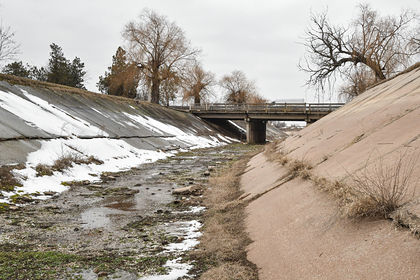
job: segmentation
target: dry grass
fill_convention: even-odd
[[[211,280],[215,279],[220,280],[235,280],[252,279],[256,279],[255,272],[251,269],[242,265],[226,263],[207,272],[202,275],[200,279],[205,280]]]
[[[315,177],[311,178],[315,186],[328,193],[334,196],[338,199],[341,215],[347,218],[378,217],[389,218],[391,213],[414,200],[419,178],[414,178],[413,173],[418,167],[418,157],[406,153],[398,154],[391,163],[386,164],[381,157],[376,163],[370,164],[367,162],[361,170],[354,174],[349,174],[345,184],[342,180],[329,180],[325,178]]]
[[[197,263],[197,267],[198,273],[203,273],[200,279],[258,279],[257,267],[246,259],[246,248],[251,242],[245,230],[245,212],[246,202],[237,199],[242,195],[239,184],[240,176],[246,168],[246,165],[252,155],[248,155],[232,165],[233,167],[220,176],[211,178],[209,184],[209,189],[204,193],[205,203],[208,209],[205,214],[204,231],[197,249],[189,254]]]
[[[286,168],[287,168],[291,178],[295,178],[300,177],[306,180],[311,178],[311,174],[310,169],[311,171],[312,167],[311,163],[303,159],[304,160],[294,160],[289,162],[286,166]]]
[[[39,164],[35,167],[36,175],[37,177],[46,176],[51,176],[53,175],[53,171],[50,166],[43,164]]]
[[[23,186],[22,185],[19,179],[14,176],[13,171],[15,169],[23,169],[25,166],[21,164],[18,165],[4,165],[0,167],[0,192],[1,190],[8,191],[13,191],[15,187],[19,186]]]
[[[283,143],[283,139],[278,139],[274,141],[267,144],[266,145],[264,150],[264,154],[270,162],[278,162],[283,166],[287,164],[289,160],[287,157],[287,152],[284,147]]]
[[[407,152],[399,154],[391,163],[385,164],[381,156],[378,162],[370,165],[366,164],[363,169],[359,172],[350,176],[351,197],[345,207],[346,216],[380,216],[388,218],[391,213],[405,204],[413,200],[418,184],[418,179],[413,179],[413,173],[418,167],[418,157],[413,156],[413,154],[407,154]]]
[[[316,186],[338,198],[342,215],[349,218],[381,216],[387,219],[391,213],[405,204],[413,200],[418,183],[418,179],[414,180],[412,174],[418,166],[418,158],[408,154],[408,150],[397,157],[390,163],[384,164],[382,156],[376,164],[370,164],[369,160],[361,170],[355,174],[349,174],[349,179],[347,185],[338,180],[332,181],[314,176],[311,173],[312,166],[306,159],[298,160],[291,160],[281,142],[273,142],[266,146],[265,154],[270,162],[278,162],[288,170],[288,181],[298,177],[305,179],[310,179]],[[362,135],[353,140],[357,142]]]
[[[94,164],[99,165],[104,163],[100,160],[93,156],[90,156],[86,158],[80,154],[76,153],[69,153],[61,156],[55,160],[51,166],[43,164],[38,164],[35,168],[37,175],[35,176],[52,176],[54,171],[62,172],[74,166],[72,164]]]
[[[266,145],[264,152],[265,155],[269,161],[279,163],[287,169],[288,173],[289,180],[300,177],[306,180],[311,178],[311,171],[310,171],[313,167],[311,163],[307,160],[303,159],[299,160],[291,160],[287,155],[288,153],[283,144],[282,139],[277,140],[279,141],[275,141]]]

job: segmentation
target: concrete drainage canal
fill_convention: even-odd
[[[173,157],[150,164],[145,164],[125,172],[107,174],[103,174],[100,183],[71,182],[70,190],[47,200],[25,206],[21,210],[2,213],[0,219],[3,242],[6,238],[8,246],[17,246],[15,251],[24,249],[28,252],[38,252],[53,254],[62,261],[55,266],[51,264],[48,271],[42,271],[46,266],[34,267],[45,279],[193,279],[196,275],[189,274],[193,264],[187,260],[186,253],[197,245],[205,209],[202,205],[202,192],[208,185],[208,178],[225,168],[240,155],[249,149],[247,145],[236,144],[224,147],[212,148],[179,153]]]

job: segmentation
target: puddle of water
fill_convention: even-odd
[[[132,280],[136,280],[140,279],[133,273],[131,273],[123,271],[117,271],[116,273],[109,275],[108,276],[106,279],[117,279]],[[96,280],[98,279],[98,275],[92,271],[90,270],[82,270],[81,272],[74,274],[81,277],[80,279],[87,280]]]
[[[108,227],[111,223],[111,221],[109,217],[105,212],[102,207],[98,207],[100,208],[91,208],[81,214],[82,226],[83,227],[89,229],[103,227]]]
[[[131,202],[119,202],[115,203],[112,203],[104,206],[106,207],[118,210],[127,211],[136,211],[136,209],[134,208],[136,205],[135,203]]]
[[[84,211],[81,215],[81,226],[86,229],[105,228],[109,228],[116,225],[116,217],[124,213],[124,211],[119,209],[106,207],[95,207]],[[111,218],[114,217],[114,219]]]

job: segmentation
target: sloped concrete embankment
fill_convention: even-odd
[[[254,242],[249,248],[248,259],[260,267],[260,279],[415,279],[420,277],[420,243],[413,233],[418,233],[419,202],[416,196],[412,199],[415,183],[409,186],[407,199],[409,203],[389,216],[405,226],[396,226],[392,221],[378,218],[346,219],[341,215],[336,198],[314,185],[313,181],[296,178],[290,181],[284,180],[288,171],[281,163],[269,161],[264,154],[259,154],[250,161],[248,169],[242,178],[242,186],[250,202],[247,221],[251,237]],[[420,140],[420,127],[418,122],[420,115],[420,68],[415,68],[369,90],[342,108],[309,126],[277,146],[289,159],[309,163],[314,167],[310,170],[311,177],[324,178],[329,181],[342,183],[351,186],[353,177],[367,170],[373,173],[375,168],[388,168],[404,155],[403,161],[418,159]],[[416,167],[411,175],[414,183],[420,176],[420,170],[416,161]]]
[[[41,82],[35,86],[20,85],[10,81],[2,80],[0,84],[0,148],[1,154],[0,165],[25,161],[27,154],[40,148],[40,140],[75,137],[81,139],[105,138],[114,139],[122,139],[137,148],[150,150],[182,148],[190,147],[197,143],[188,140],[188,135],[201,136],[211,141],[225,141],[226,139],[215,130],[189,114],[172,110],[159,106],[127,99],[101,95],[83,91],[76,93],[68,88],[52,89]],[[166,125],[159,129],[159,122],[172,126],[172,132]],[[176,137],[181,134],[186,137]]]

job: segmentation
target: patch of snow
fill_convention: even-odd
[[[202,225],[199,221],[193,220],[192,221],[180,222],[175,222],[170,224],[178,229],[175,234],[173,231],[172,234],[183,236],[185,236],[183,241],[179,243],[170,243],[164,247],[166,250],[171,252],[186,251],[191,249],[195,246],[199,244],[199,241],[196,239],[202,235],[199,230]]]
[[[223,145],[232,142],[226,139],[222,140],[226,142],[225,144],[218,139],[210,136],[211,140],[205,137],[197,136],[193,134],[189,134],[176,127],[169,124],[165,124],[150,117],[146,117],[139,115],[134,115],[126,113],[122,113],[129,118],[134,122],[134,126],[140,125],[147,128],[151,131],[156,132],[162,135],[166,133],[174,137],[179,141],[187,145],[192,149]],[[220,139],[220,133],[219,136]]]
[[[246,129],[245,129],[238,125],[234,122],[230,120],[229,121],[229,122],[241,131],[245,132],[246,134]]]
[[[142,280],[176,280],[186,275],[192,267],[192,265],[179,262],[182,261],[182,258],[178,258],[173,260],[168,260],[164,267],[168,267],[170,270],[169,274],[165,275],[160,275],[148,276],[140,278]]]
[[[206,208],[203,206],[193,206],[195,207],[191,207],[189,211],[185,211],[188,213],[199,213],[205,211]]]
[[[68,136],[76,135],[79,136],[108,136],[108,134],[99,128],[94,126],[79,118],[70,115],[62,110],[42,99],[32,95],[22,89],[20,89],[23,94],[27,99],[20,97],[17,95],[10,92],[0,91],[0,104],[2,108],[21,118],[29,125],[40,129],[44,131],[55,135]]]
[[[120,125],[124,127],[126,127],[127,123],[124,123],[119,121],[115,118],[108,114],[105,114],[105,113],[98,110],[94,108],[91,108],[92,110],[105,117]]]
[[[126,170],[144,163],[152,162],[172,156],[174,153],[167,153],[160,151],[144,150],[135,148],[124,141],[119,139],[98,138],[92,139],[84,139],[73,138],[69,139],[57,139],[40,141],[42,145],[40,149],[28,155],[25,169],[14,171],[21,177],[26,179],[22,180],[23,186],[15,190],[26,193],[31,193],[49,191],[62,192],[68,189],[60,182],[78,180],[76,181],[88,180],[94,182],[99,180],[99,175],[103,172],[116,172]],[[39,164],[52,165],[56,159],[65,157],[69,155],[75,155],[82,158],[86,158],[92,155],[104,162],[102,165],[90,164],[85,164],[75,165],[64,172],[55,171],[52,176],[43,176],[37,177],[35,167]],[[10,196],[17,192],[3,192],[4,197],[0,202],[8,202]],[[39,196],[40,200],[48,197]]]
[[[170,243],[164,247],[165,250],[171,252],[181,252],[189,250],[196,246],[199,242],[197,238],[201,236],[201,232],[198,231],[202,225],[199,221],[193,220],[192,221],[182,222],[167,223],[163,224],[170,230],[171,235],[179,236],[184,238],[183,242],[177,243]],[[178,258],[173,260],[168,260],[164,266],[170,268],[169,274],[165,275],[160,275],[148,276],[140,278],[142,280],[175,280],[186,275],[192,267],[192,265],[187,263],[180,263],[182,260],[182,258]],[[193,207],[194,211],[200,209],[201,212],[201,207]]]

